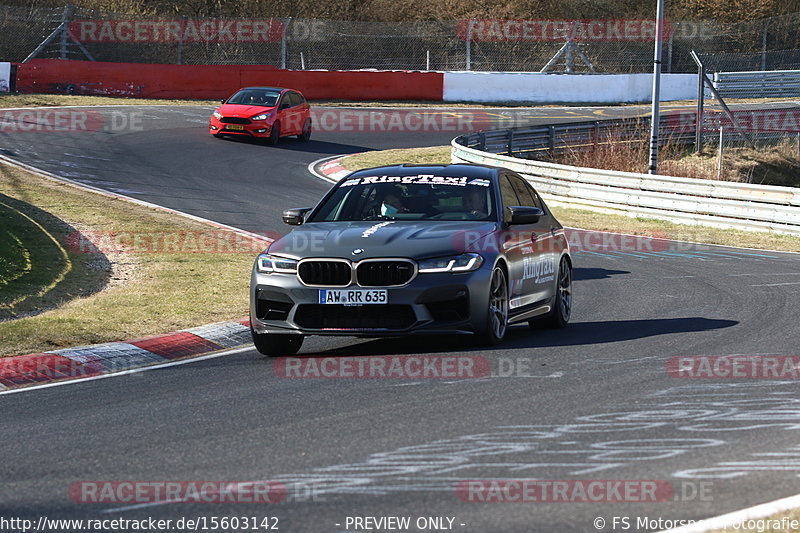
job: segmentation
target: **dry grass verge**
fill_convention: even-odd
[[[707,147],[704,154],[694,153],[693,147],[676,143],[670,138],[662,139],[659,155],[659,173],[672,176],[796,187],[800,186],[800,146],[797,137],[788,137],[756,148],[723,146],[722,168],[718,168],[718,147]],[[575,166],[645,173],[649,163],[649,134],[643,123],[632,132],[621,129],[609,132],[596,146],[578,151],[573,150],[544,159],[557,163]]]
[[[15,298],[0,285],[0,304],[7,294],[5,315],[23,317],[0,322],[0,357],[87,344],[123,340],[247,316],[249,274],[253,259],[263,245],[240,239],[232,247],[230,235],[198,222],[42,178],[29,172],[0,163],[0,191],[4,203],[16,209],[18,222],[26,220],[23,213],[56,239],[55,247],[66,251],[66,256],[46,248],[47,260],[33,258],[44,267],[55,261],[57,269],[41,273],[41,282],[31,284],[28,291],[15,292]],[[21,236],[22,248],[35,250],[49,242],[41,234],[26,232],[22,228],[14,233]],[[23,261],[10,261],[5,271],[19,273],[25,269]],[[95,242],[102,253],[88,243]],[[22,253],[6,257],[25,257]]]

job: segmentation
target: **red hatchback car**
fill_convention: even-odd
[[[232,96],[221,103],[224,104],[214,111],[209,123],[210,133],[217,138],[225,136],[241,136],[268,140],[272,144],[276,144],[281,137],[296,135],[301,141],[307,141],[311,138],[312,124],[309,105],[299,91],[284,88],[264,87],[248,87],[239,90]]]

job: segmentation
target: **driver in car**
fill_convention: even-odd
[[[408,212],[408,210],[405,206],[401,195],[397,192],[389,192],[384,198],[381,205],[381,215],[387,216],[391,216],[397,213],[401,213]]]
[[[478,187],[468,187],[463,198],[463,205],[468,214],[476,218],[485,218],[489,214],[486,208],[486,193]]]
[[[365,212],[365,217],[373,218],[390,217],[398,213],[404,213],[409,211],[404,202],[402,189],[395,185],[384,186],[377,186],[373,194],[373,199],[370,203]],[[380,200],[375,199],[380,197]]]

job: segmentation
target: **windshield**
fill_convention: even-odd
[[[274,107],[276,105],[281,93],[273,90],[253,89],[245,89],[239,91],[230,98],[226,103],[231,104],[250,105],[266,107]]]
[[[413,176],[385,176],[352,178],[343,182],[315,213],[310,222],[389,220],[497,220],[493,188],[490,180],[465,177],[442,177],[430,175]]]

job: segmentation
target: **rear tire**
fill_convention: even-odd
[[[251,328],[251,332],[254,346],[261,354],[272,357],[293,355],[297,353],[303,344],[304,336],[300,335],[270,334],[271,333],[261,334],[257,333]]]
[[[303,127],[303,133],[297,136],[298,140],[302,142],[307,142],[310,140],[312,131],[312,124],[309,118],[305,123]]]
[[[503,340],[506,334],[508,327],[509,301],[507,277],[503,268],[498,265],[494,269],[491,277],[485,330],[480,335],[480,344],[492,346],[500,344]]]
[[[281,134],[280,122],[275,122],[272,127],[270,133],[268,140],[268,144],[275,145],[279,142]]]
[[[559,268],[556,292],[553,302],[553,307],[552,311],[543,317],[529,322],[529,325],[533,328],[556,329],[565,327],[568,323],[570,319],[572,308],[572,268],[569,262],[566,258],[562,258]]]

